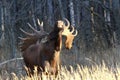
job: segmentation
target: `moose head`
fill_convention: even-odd
[[[62,20],[58,20],[57,22],[57,26],[63,30],[62,33],[62,35],[66,37],[65,46],[67,49],[71,49],[73,41],[75,37],[78,33],[76,29],[76,32],[74,28],[75,27],[71,26],[72,28],[71,32],[69,28],[70,28],[70,23],[67,19],[63,19],[65,20],[63,21]],[[65,25],[65,22],[64,22],[65,21],[66,21],[67,25]],[[73,34],[74,32],[75,31],[75,34]]]

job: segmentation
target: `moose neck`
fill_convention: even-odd
[[[57,36],[56,42],[55,43],[55,47],[56,51],[61,51],[62,43],[62,36],[60,31]]]
[[[54,46],[56,51],[61,51],[62,43],[62,34],[61,33],[62,31],[58,29],[55,29],[57,30],[53,30],[49,35],[49,39],[52,40],[56,41],[55,42],[54,45],[56,46]]]

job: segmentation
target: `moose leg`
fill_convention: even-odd
[[[30,76],[34,74],[33,69],[35,68],[28,67],[27,65],[25,66],[24,67],[24,68],[28,77],[29,76],[32,77]]]
[[[44,61],[44,71],[46,75],[48,75],[50,71],[50,65],[48,61]]]
[[[61,68],[60,63],[60,62],[59,60],[56,66],[55,79],[57,77]]]

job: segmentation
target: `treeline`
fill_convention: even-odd
[[[75,40],[73,47],[74,46],[73,52],[77,50],[76,54],[77,53],[81,50],[88,51],[103,50],[114,47],[120,44],[120,0],[0,0],[0,51],[1,49],[0,53],[3,54],[3,52],[8,54],[9,57],[12,58],[17,56],[18,46],[19,41],[18,37],[20,36],[24,36],[24,35],[20,30],[20,28],[22,28],[26,31],[30,31],[30,30],[27,24],[28,22],[37,29],[37,23],[36,25],[37,18],[44,22],[44,27],[47,32],[50,32],[54,25],[55,21],[60,19],[67,18],[71,23],[78,31],[79,33]]]

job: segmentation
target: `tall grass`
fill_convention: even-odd
[[[71,53],[68,50],[67,52],[63,51],[61,54],[61,59],[62,65],[66,65],[64,66],[62,66],[58,76],[56,79],[57,80],[120,80],[120,47],[113,49],[100,52],[100,51],[98,52],[86,53],[78,51],[78,54],[76,54],[73,50],[73,53]],[[47,76],[43,75],[41,76],[36,73],[35,74],[35,75],[31,77],[27,76],[25,72],[22,67],[24,65],[23,60],[17,60],[13,61],[8,60],[10,61],[5,61],[5,63],[0,63],[1,64],[3,64],[0,67],[0,80],[53,80],[53,76]],[[77,63],[79,64],[81,64],[76,66]],[[73,66],[68,66],[71,65]],[[79,65],[83,65],[81,66]],[[37,72],[36,70],[35,72]],[[70,54],[67,54],[68,53]],[[68,67],[65,67],[66,66]]]
[[[74,68],[71,66],[70,65],[69,69],[65,67],[62,67],[60,72],[59,73],[58,78],[57,76],[56,80],[120,80],[120,68],[118,66],[115,68],[110,68],[106,67],[104,64],[101,66],[99,66],[95,65],[97,66],[92,66],[91,68],[86,66],[82,67],[84,66],[79,66],[78,64],[76,68]],[[0,78],[0,80],[52,80],[54,79],[50,76],[48,76],[42,75],[42,78],[36,74],[34,76],[30,77],[26,75],[21,74],[17,73],[19,74],[16,74],[12,72],[13,73],[9,73],[6,71],[1,71]]]

